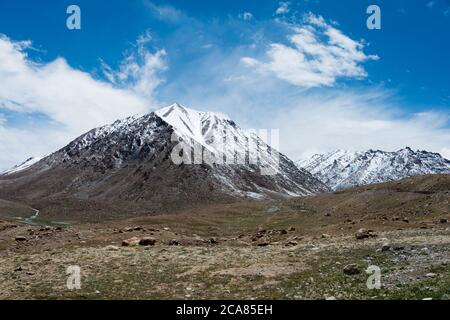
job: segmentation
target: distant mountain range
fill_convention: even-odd
[[[372,150],[359,152],[339,151],[316,155],[309,159],[295,163],[286,156],[271,148],[255,133],[242,130],[233,120],[220,113],[198,111],[176,104],[148,114],[133,116],[87,132],[56,152],[43,158],[32,158],[13,168],[0,173],[0,199],[24,202],[41,210],[42,214],[63,211],[69,218],[71,214],[91,214],[101,216],[105,215],[165,212],[203,204],[230,201],[247,198],[258,199],[308,195],[360,185],[391,181],[418,175],[450,173],[450,161],[435,153],[424,151],[414,151],[408,147],[395,152]],[[175,163],[172,155],[197,161],[197,154],[190,149],[200,150],[200,160],[199,164]],[[208,162],[201,158],[210,153],[216,161]],[[189,148],[179,152],[180,144]],[[271,175],[262,173],[271,170]]]
[[[223,114],[197,111],[175,104],[149,114],[130,117],[87,132],[56,152],[36,162],[32,160],[0,175],[0,198],[19,200],[34,204],[45,215],[45,208],[57,210],[92,212],[98,213],[106,209],[123,213],[167,211],[201,203],[224,201],[239,198],[267,198],[312,194],[330,190],[305,170],[297,167],[293,161],[275,150],[258,157],[258,163],[228,164],[175,164],[171,157],[180,140],[187,144],[227,158],[255,156],[255,150],[270,150],[265,142],[256,135],[243,130],[233,121]],[[273,175],[260,174],[262,168],[275,170]],[[222,139],[225,131],[228,136],[227,140]]]
[[[408,177],[427,174],[446,174],[450,173],[450,161],[444,158],[440,154],[424,151],[414,151],[407,146],[406,148],[393,152],[374,150],[355,152],[340,150],[324,154],[317,154],[309,159],[297,162],[299,167],[307,170],[329,187],[334,190],[344,189],[352,186],[361,185],[399,180]]]

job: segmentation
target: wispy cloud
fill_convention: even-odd
[[[436,1],[430,1],[426,3],[426,7],[430,9],[434,7],[436,3],[434,2]]]
[[[280,43],[272,43],[266,53],[267,57],[265,61],[259,60],[249,57],[243,57],[242,62],[262,74],[271,74],[294,85],[307,88],[323,86],[332,86],[338,78],[363,78],[368,75],[361,65],[365,61],[379,59],[374,55],[366,55],[363,51],[364,43],[353,40],[334,27],[327,23],[323,17],[312,14],[306,15],[302,24],[291,24],[292,35],[288,37],[291,47]]]
[[[405,113],[388,91],[382,89],[372,90],[361,90],[354,90],[306,95],[284,102],[290,105],[285,112],[280,112],[274,121],[280,129],[281,143],[282,149],[295,159],[304,158],[313,154],[331,151],[338,149],[365,150],[372,148],[393,151],[408,146],[417,149],[424,149],[439,152],[445,157],[450,158],[448,146],[450,145],[450,113],[441,111],[427,111],[411,114]]]
[[[244,12],[241,14],[239,14],[239,18],[244,19],[242,20],[248,21],[253,19],[253,14],[250,12]]]
[[[161,84],[162,80],[160,73],[166,70],[167,66],[165,61],[166,51],[162,48],[153,53],[149,52],[146,47],[152,39],[151,33],[148,31],[139,36],[132,51],[127,53],[124,59],[120,64],[118,70],[113,70],[109,65],[102,61],[102,70],[108,80],[115,85],[132,91],[148,100],[153,98],[155,89]]]
[[[277,8],[275,12],[276,15],[282,15],[288,13],[290,10],[289,5],[290,7],[290,2],[279,2],[279,6]]]
[[[178,9],[170,5],[160,5],[148,0],[145,0],[144,3],[151,12],[155,17],[166,22],[175,23],[177,24],[187,20],[188,16]]]
[[[446,17],[450,16],[450,6],[448,6],[443,12],[444,16],[446,16]]]

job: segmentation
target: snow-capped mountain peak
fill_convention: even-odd
[[[206,112],[188,108],[177,103],[175,103],[167,107],[155,111],[155,113],[174,128],[177,132],[183,136],[187,136],[204,145],[207,143],[205,138],[214,125],[220,122],[232,122],[228,116],[224,114],[215,112]]]
[[[43,158],[41,157],[30,157],[22,163],[11,168],[0,172],[0,175],[7,175],[19,172],[24,170],[28,168],[38,162]]]
[[[342,189],[352,186],[383,182],[397,180],[416,175],[450,173],[450,161],[444,158],[440,154],[420,150],[414,151],[410,147],[406,147],[397,151],[389,152],[378,150],[359,151],[355,152],[343,150],[338,150],[324,154],[316,154],[309,159],[297,162],[298,166],[307,170],[313,174],[320,180],[334,190]]]

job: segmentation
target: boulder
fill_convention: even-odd
[[[135,246],[139,244],[140,243],[140,239],[136,237],[131,237],[133,238],[127,239],[122,241],[122,246]]]
[[[156,239],[155,239],[151,237],[145,237],[141,239],[140,238],[139,245],[144,246],[154,246],[156,242]]]
[[[267,242],[260,242],[262,243],[258,243],[257,246],[262,247],[268,246],[270,244]]]
[[[362,228],[358,230],[355,235],[356,239],[358,239],[359,240],[377,236],[374,232],[373,230],[369,230]]]
[[[213,244],[217,244],[220,242],[218,240],[214,238],[209,238],[211,239],[207,240],[207,243]]]
[[[360,273],[360,270],[358,265],[356,264],[348,264],[350,265],[346,265],[343,269],[343,273],[347,275],[355,275]]]
[[[295,241],[290,241],[286,243],[285,246],[289,246],[287,247],[292,246],[296,246],[297,244],[297,242]]]
[[[391,249],[391,245],[388,243],[383,243],[381,250],[382,252],[389,251]]]

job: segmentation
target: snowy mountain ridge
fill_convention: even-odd
[[[0,175],[7,175],[19,172],[24,170],[28,168],[36,163],[42,159],[42,157],[30,157],[22,163],[11,168],[0,172]]]
[[[406,148],[392,152],[377,150],[360,151],[356,152],[340,150],[324,154],[317,154],[308,159],[297,162],[298,166],[310,172],[321,181],[334,190],[344,189],[353,186],[399,180],[408,177],[427,174],[446,174],[450,173],[450,161],[444,158],[439,154],[421,150],[414,151],[407,146]]]

